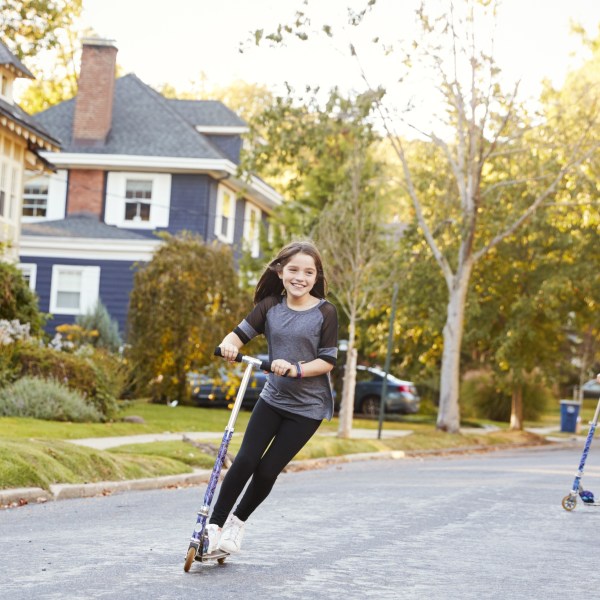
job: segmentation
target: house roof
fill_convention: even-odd
[[[22,76],[34,79],[33,75],[23,64],[8,48],[1,40],[0,42],[0,65],[8,66],[12,70],[16,72],[18,76]]]
[[[81,153],[178,157],[208,159],[221,159],[226,158],[207,138],[193,128],[203,109],[168,100],[144,83],[133,73],[116,80],[113,103],[112,126],[104,145],[100,147],[75,144],[72,139],[73,122],[76,99],[68,100],[35,115],[36,122],[47,129],[62,142],[62,151],[66,153]],[[198,102],[204,106],[205,119],[212,122],[220,117],[232,121],[229,109],[219,103]]]
[[[221,102],[212,100],[190,100],[168,99],[168,103],[185,119],[191,124],[196,127],[200,126],[219,127],[227,128],[228,127],[247,127],[247,123],[234,112]]]
[[[65,219],[22,224],[22,236],[40,236],[47,237],[100,239],[141,240],[148,241],[148,237],[140,234],[103,223],[99,220],[97,215],[86,213],[76,213],[67,216]]]
[[[27,136],[33,145],[43,149],[52,150],[58,150],[60,145],[59,141],[52,136],[43,126],[36,122],[32,116],[27,113],[17,105],[11,104],[0,98],[0,115],[10,120],[14,124],[26,129],[40,139],[32,139],[31,136]]]

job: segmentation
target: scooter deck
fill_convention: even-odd
[[[205,554],[201,556],[197,555],[195,560],[201,562],[210,562],[214,560],[222,560],[229,556],[229,553],[221,550],[216,550],[209,554]]]

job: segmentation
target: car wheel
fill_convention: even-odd
[[[361,405],[361,411],[364,415],[373,417],[379,415],[380,407],[380,397],[376,396],[368,396],[362,400]]]

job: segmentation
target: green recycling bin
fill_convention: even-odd
[[[567,400],[560,400],[561,428],[561,432],[575,433],[576,431],[579,414],[580,406],[579,402]]]

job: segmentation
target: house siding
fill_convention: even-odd
[[[185,230],[200,234],[203,239],[207,239],[210,216],[210,191],[212,178],[205,175],[187,174],[177,174],[172,176],[171,189],[171,200],[169,226],[166,230],[174,234],[180,231]],[[214,211],[212,217],[214,229]]]
[[[171,187],[169,217],[169,223],[167,227],[159,227],[150,229],[121,227],[119,229],[132,232],[150,239],[156,239],[155,232],[164,231],[174,234],[184,230],[199,234],[204,239],[210,241],[214,240],[214,223],[216,207],[216,193],[217,185],[214,179],[207,175],[193,174],[173,174],[171,178]]]
[[[234,229],[234,257],[237,264],[242,255],[243,247],[244,224],[245,208],[246,201],[242,198],[238,198],[236,202],[236,215]]]
[[[204,134],[212,143],[215,146],[233,162],[238,165],[240,164],[240,155],[243,143],[241,137],[238,135],[234,136],[222,135],[216,135]]]
[[[50,306],[52,268],[54,264],[81,266],[99,266],[101,270],[99,291],[100,299],[107,309],[112,318],[118,322],[121,333],[125,333],[126,327],[130,293],[133,287],[133,280],[135,269],[133,261],[111,261],[58,258],[32,257],[28,256],[22,258],[22,262],[33,263],[37,264],[36,290],[39,300],[39,307],[42,312],[48,313]],[[76,316],[72,315],[55,315],[48,319],[45,329],[50,335],[54,334],[56,326],[63,324],[71,324],[75,322]]]

